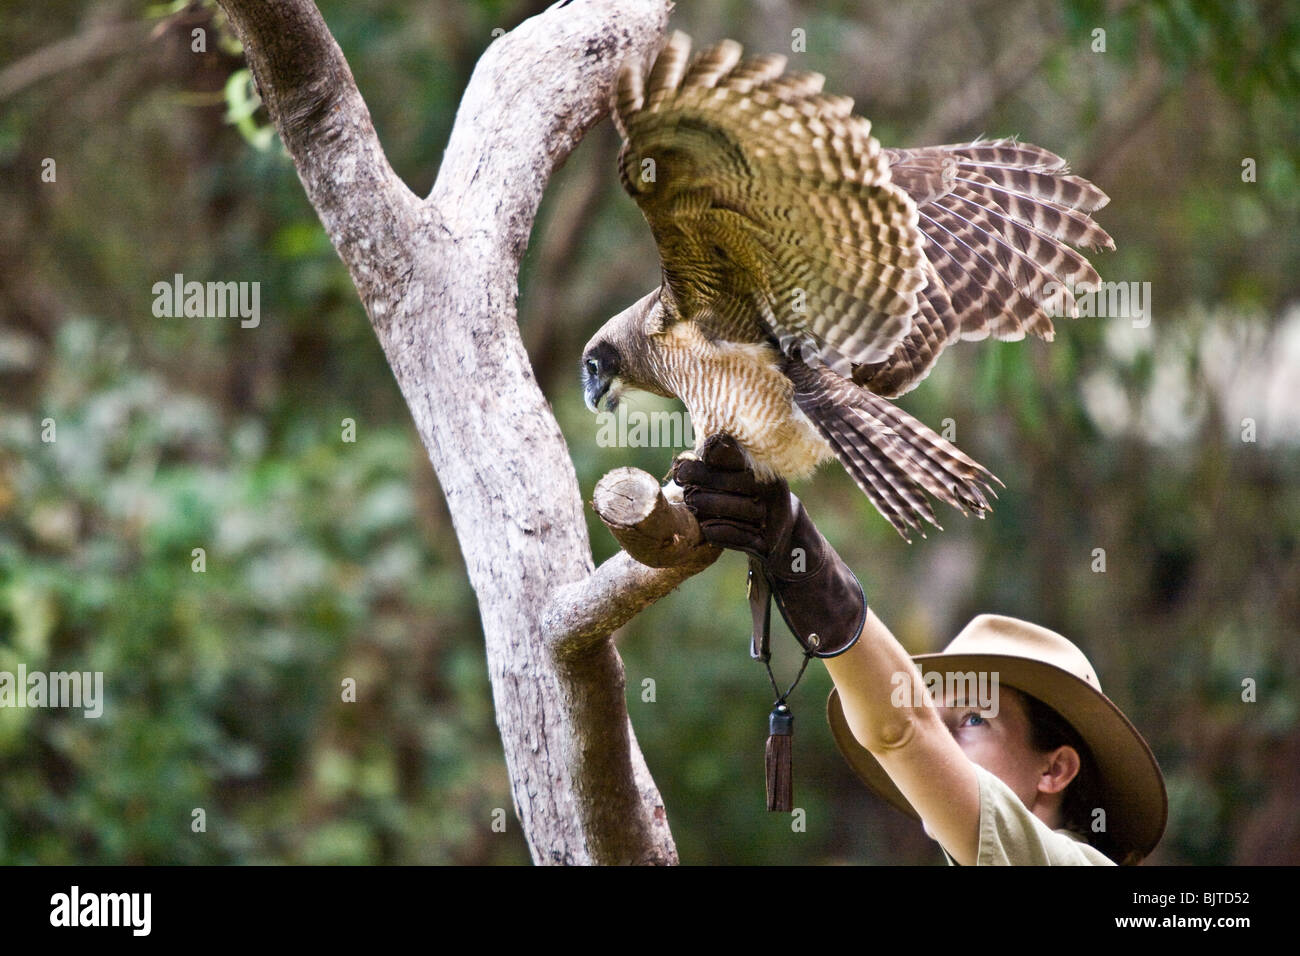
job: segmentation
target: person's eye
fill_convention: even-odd
[[[958,725],[964,727],[971,726],[979,726],[986,722],[984,717],[977,712],[969,712],[962,717]]]

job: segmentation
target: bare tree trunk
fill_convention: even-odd
[[[558,4],[492,43],[474,71],[457,116],[437,182],[426,201],[414,196],[390,169],[346,62],[313,4],[304,0],[220,0],[241,38],[261,94],[332,242],[348,268],[439,477],[480,606],[495,705],[518,814],[536,863],[674,863],[677,858],[660,797],[632,734],[625,703],[623,665],[609,637],[615,628],[713,560],[717,553],[673,528],[681,564],[652,570],[622,552],[594,571],[577,482],[563,437],[533,374],[518,333],[516,311],[518,268],[548,176],[604,113],[619,64],[656,46],[667,26],[667,0],[588,0]]]

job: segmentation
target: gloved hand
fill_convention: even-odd
[[[816,527],[802,505],[782,479],[760,484],[748,467],[739,446],[730,435],[711,436],[701,450],[700,459],[679,458],[674,465],[672,477],[683,489],[685,503],[700,523],[705,539],[712,545],[748,552],[765,581],[751,581],[751,589],[759,582],[768,586],[786,623],[807,653],[823,658],[838,656],[854,644],[866,619],[866,598],[860,583]],[[756,658],[760,625],[756,612],[755,631]]]

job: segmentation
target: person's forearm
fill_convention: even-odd
[[[825,662],[836,685],[848,725],[858,742],[871,752],[924,821],[928,832],[965,866],[975,862],[978,848],[979,784],[973,767],[939,716],[911,656],[869,608],[859,640],[846,652]]]
[[[826,660],[826,666],[838,690],[845,716],[856,740],[875,754],[897,747],[912,737],[917,720],[938,720],[932,708],[924,708],[925,692],[920,673],[903,646],[869,607],[859,640],[845,653]]]

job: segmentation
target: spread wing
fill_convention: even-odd
[[[1003,340],[1019,340],[1029,331],[1050,341],[1053,335],[1052,316],[1078,315],[1072,289],[1086,284],[1094,288],[1101,280],[1089,261],[1068,246],[1114,249],[1113,240],[1088,214],[1108,203],[1107,195],[1087,180],[1069,174],[1064,159],[1040,147],[1003,140],[903,150],[885,150],[894,183],[906,190],[917,206],[930,280],[920,296],[913,327],[888,360],[854,369],[853,379],[878,394],[897,397],[924,378],[943,349],[956,338],[981,339],[990,335]]]
[[[646,74],[639,66],[625,66],[618,81],[614,113],[624,143],[619,162],[621,181],[643,211],[659,247],[664,281],[664,321],[696,321],[708,337],[743,342],[775,339],[788,355],[812,355],[847,377],[855,365],[887,361],[908,333],[931,268],[923,252],[916,203],[891,180],[889,156],[871,135],[869,121],[851,114],[851,99],[821,94],[823,77],[808,73],[783,74],[785,57],[763,56],[742,61],[740,45],[726,40],[689,62],[690,39],[680,32],[671,38]]]

